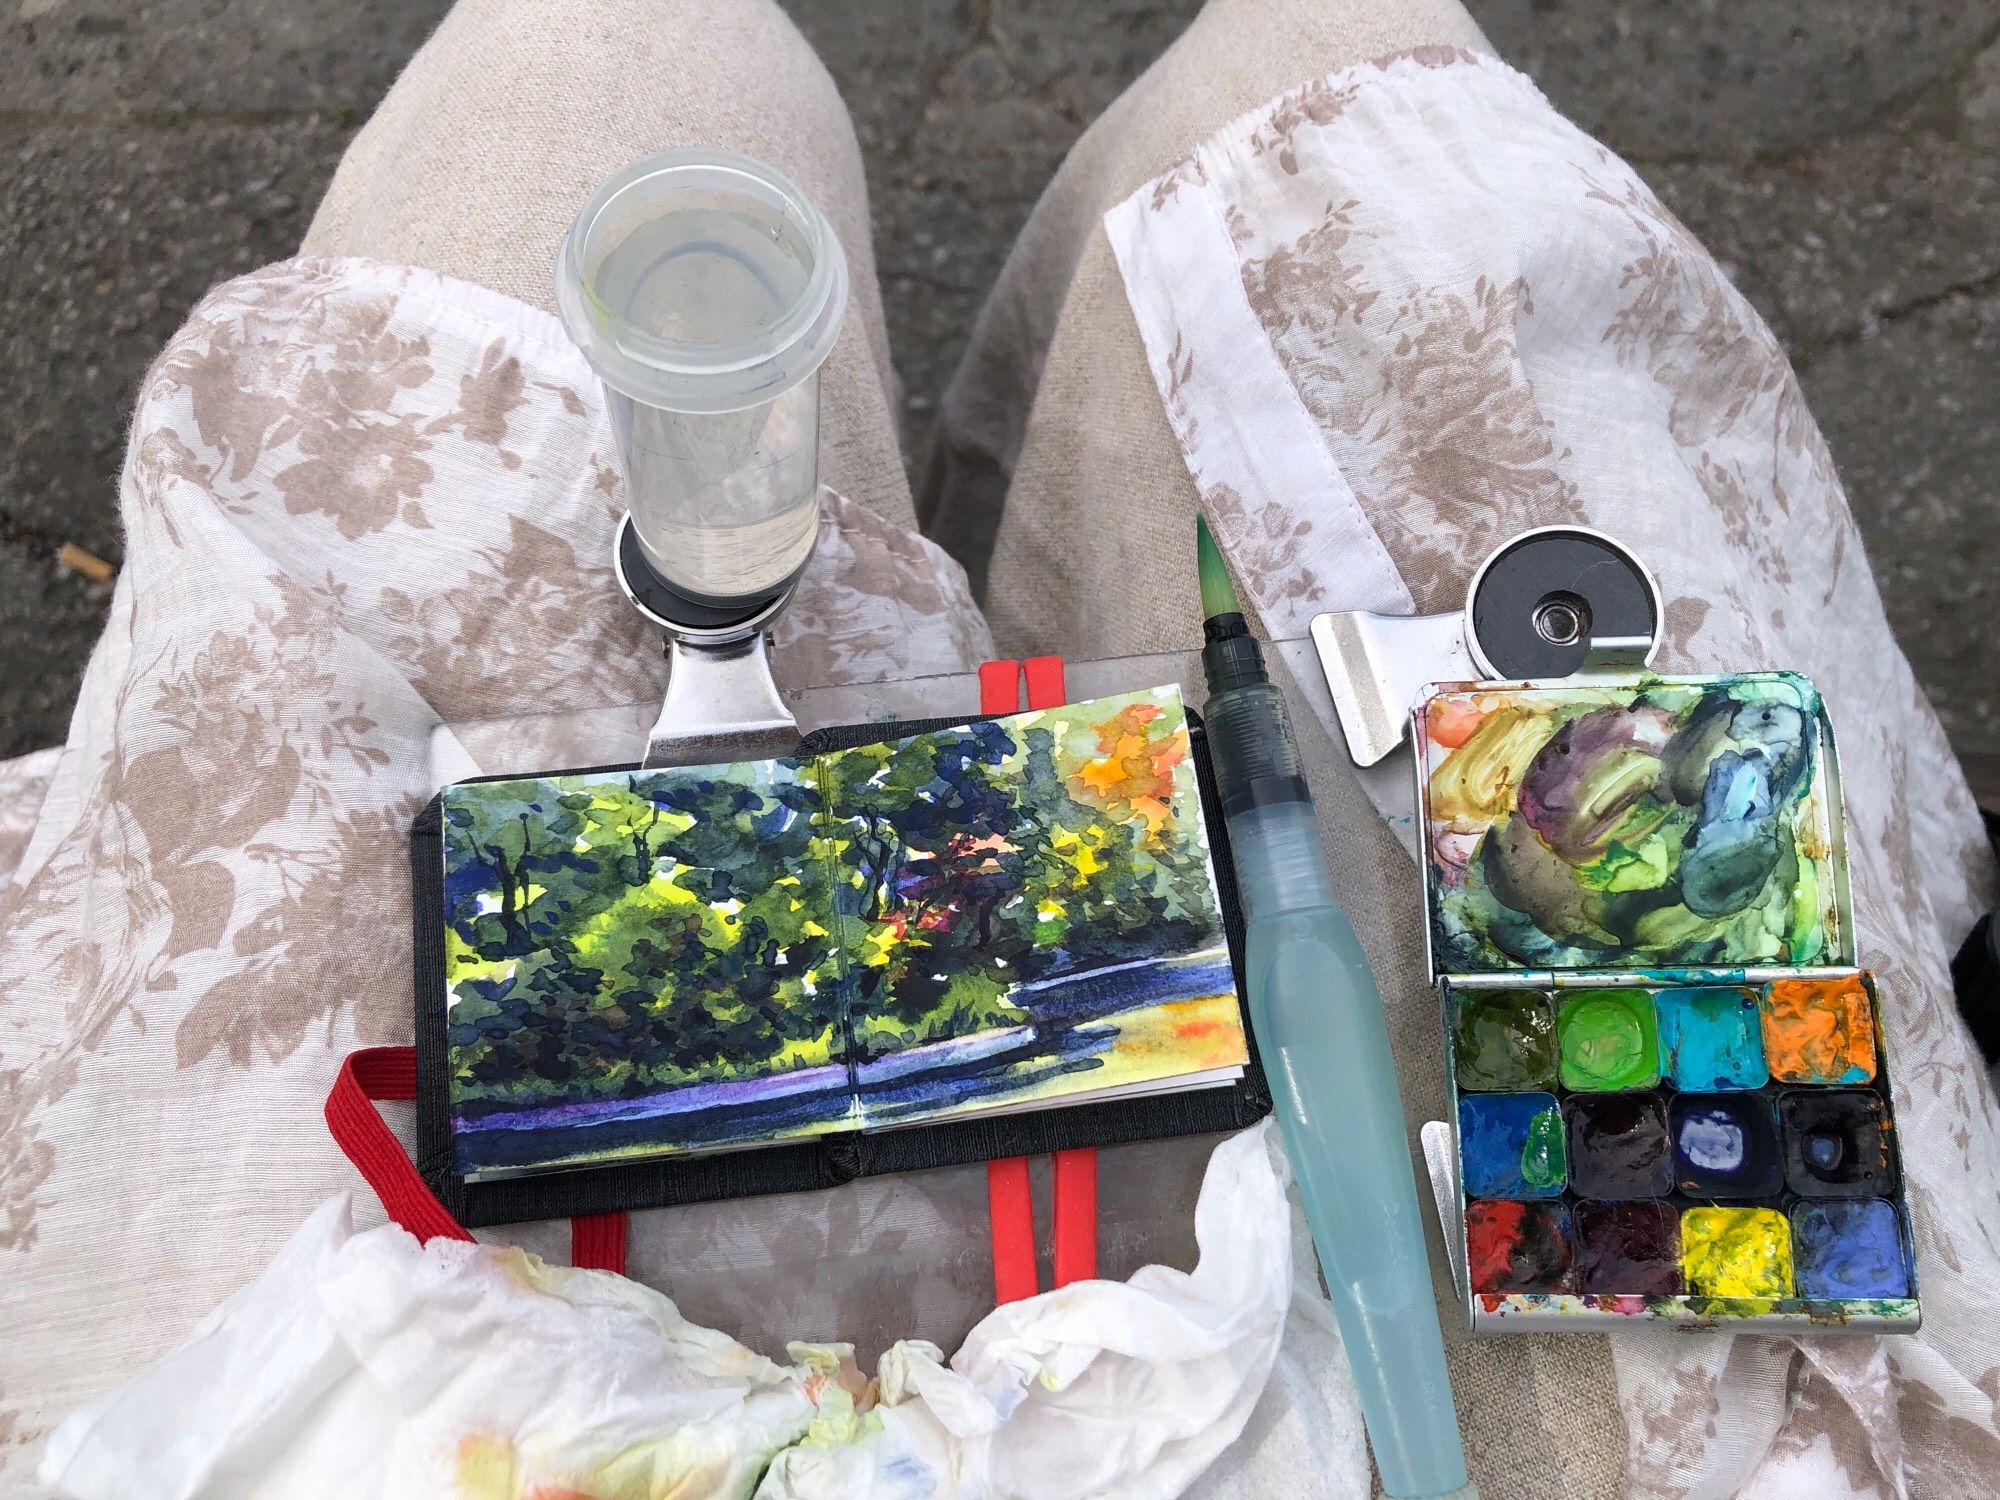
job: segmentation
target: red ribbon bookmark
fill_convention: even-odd
[[[332,1138],[377,1195],[390,1219],[424,1242],[437,1237],[469,1241],[474,1238],[436,1198],[375,1106],[376,1101],[416,1098],[416,1049],[405,1046],[360,1049],[345,1058],[325,1105],[325,1116]],[[616,1212],[576,1217],[572,1222],[572,1265],[625,1274],[628,1216]]]
[[[996,1305],[1024,1299],[1039,1292],[1028,1159],[1017,1157],[988,1162],[989,1215]],[[1053,1281],[1059,1287],[1097,1275],[1096,1192],[1097,1153],[1094,1147],[1054,1153]],[[1059,707],[1068,701],[1063,659],[1044,655],[1021,662],[1005,660],[984,663],[979,670],[982,714],[1001,715],[1021,710],[1024,678],[1027,709]]]

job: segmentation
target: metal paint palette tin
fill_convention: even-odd
[[[1772,672],[1712,677],[1593,677],[1543,683],[1434,685],[1414,709],[1415,760],[1423,831],[1429,967],[1442,1004],[1452,1105],[1448,1124],[1425,1132],[1459,1291],[1475,1331],[1591,1330],[1645,1323],[1683,1327],[1885,1332],[1915,1330],[1921,1317],[1874,978],[1857,967],[1835,748],[1822,701],[1807,678]]]

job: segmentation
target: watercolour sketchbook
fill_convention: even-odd
[[[1415,710],[1417,765],[1425,833],[1431,969],[1445,1008],[1460,1218],[1453,1262],[1475,1331],[1592,1330],[1650,1321],[1690,1327],[1889,1332],[1915,1329],[1921,1316],[1874,977],[1856,966],[1835,751],[1821,698],[1806,678],[1775,672],[1700,678],[1646,678],[1517,685],[1439,685]]]
[[[435,805],[443,1032],[453,1173],[465,1183],[784,1146],[1237,1085],[1250,1060],[1184,709],[1176,689],[1162,688],[774,760],[677,769],[596,771],[454,784]]]

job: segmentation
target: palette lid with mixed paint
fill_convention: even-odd
[[[1424,1136],[1461,1294],[1477,1331],[1592,1329],[1636,1321],[1700,1327],[1907,1332],[1921,1320],[1873,977],[1856,968],[1836,755],[1823,703],[1809,680],[1787,672],[1708,677],[1586,677],[1526,684],[1437,684],[1413,711],[1432,974],[1444,1005],[1453,1118]]]
[[[1415,741],[1425,832],[1431,968],[1461,978],[1602,970],[1715,970],[1718,974],[1854,964],[1854,944],[1843,848],[1837,762],[1821,698],[1807,678],[1769,671],[1725,677],[1574,680],[1552,684],[1435,686],[1415,708]]]

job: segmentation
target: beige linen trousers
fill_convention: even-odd
[[[347,151],[304,239],[302,255],[363,257],[443,271],[552,311],[556,251],[578,208],[609,173],[644,153],[702,143],[750,153],[788,173],[829,213],[854,273],[851,316],[823,376],[822,480],[890,521],[924,528],[990,584],[984,601],[1000,647],[1104,655],[1200,641],[1192,578],[1195,492],[1168,427],[1100,220],[1105,212],[1232,117],[1303,79],[1392,52],[1433,45],[1487,46],[1458,0],[1215,0],[1075,145],[1012,249],[945,400],[935,459],[914,502],[899,454],[893,371],[876,274],[864,173],[852,122],[824,65],[772,0],[460,0]],[[1167,540],[1129,561],[1128,586],[1086,608],[1089,579],[1064,528],[1080,495],[1118,494]],[[1170,599],[1178,617],[1164,618],[1151,598]]]
[[[1380,55],[1429,44],[1487,45],[1457,0],[1213,0],[1165,54],[1084,134],[1037,205],[977,323],[970,350],[950,389],[920,511],[934,535],[978,574],[990,552],[984,604],[1001,648],[1103,656],[1200,641],[1192,589],[1195,491],[1166,419],[1101,221],[1102,214],[1225,122],[1298,80]],[[304,240],[302,255],[363,257],[441,270],[553,311],[557,248],[577,210],[611,171],[648,152],[701,143],[747,152],[791,175],[828,212],[853,271],[851,315],[822,377],[823,482],[901,525],[919,520],[899,453],[895,393],[858,142],[831,76],[775,3],[731,0],[460,0],[346,152]],[[1601,1443],[1578,1441],[1550,1467],[1527,1458],[1531,1427],[1582,1432],[1617,1409],[1604,1340],[1542,1338],[1497,1346],[1460,1342],[1453,1371],[1469,1440],[1520,1475],[1565,1473],[1564,1494],[1616,1494],[1623,1457]],[[1159,523],[1159,546],[1104,562],[1134,576],[1129,586],[1105,593],[1065,531],[1087,494],[1115,495],[1136,511],[1133,533]],[[1520,1379],[1522,1357],[1534,1371],[1534,1399]]]
[[[1193,645],[1199,640],[1191,526],[1199,491],[1130,306],[1103,216],[1244,112],[1308,81],[1386,54],[1491,51],[1457,0],[1212,0],[1178,41],[1084,134],[1037,205],[978,321],[967,356],[946,394],[930,463],[914,496],[898,455],[896,393],[870,239],[866,188],[853,127],[826,71],[772,0],[461,0],[348,150],[302,246],[305,255],[362,257],[437,270],[550,309],[557,245],[576,211],[605,175],[644,153],[695,143],[736,149],[769,161],[798,181],[830,215],[854,273],[853,304],[823,381],[822,476],[830,486],[895,525],[922,526],[984,580],[984,608],[1001,649],[1097,656]],[[1453,1336],[1449,1356],[1471,1463],[1490,1495],[1686,1493],[1717,1449],[1713,1403],[1730,1379],[1778,1406],[1819,1389],[1783,1345],[1750,1340],[1731,1376],[1725,1339],[1714,1342],[1707,1371],[1674,1368],[1671,1355],[1614,1366],[1607,1340],[1592,1335],[1479,1341]],[[1398,1057],[1413,1118],[1441,1089],[1435,1016],[1412,998],[1423,994],[1416,872],[1356,786],[1321,789],[1336,827],[1336,879],[1391,1002]],[[1878,608],[1857,629],[1892,654]],[[1974,886],[1992,879],[1967,846],[1962,856]],[[1618,1434],[1621,1408],[1635,1426],[1630,1447]],[[1672,251],[1707,260],[1690,240]]]

